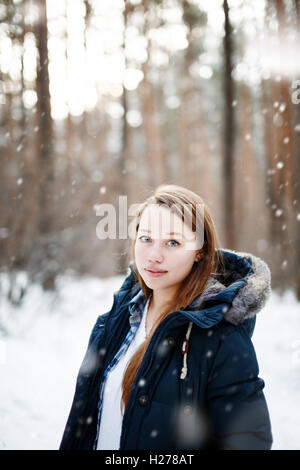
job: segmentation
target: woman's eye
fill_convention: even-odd
[[[169,240],[168,244],[169,243],[172,242],[170,243],[174,243],[177,245],[168,245],[171,246],[178,246],[179,244],[180,243],[175,240]]]
[[[150,239],[150,238],[146,236],[142,236],[138,238],[140,238],[140,240],[145,241],[143,239],[147,238],[145,239]]]
[[[167,246],[171,246],[171,247],[180,245],[180,243],[175,240],[170,240],[166,243],[170,245]],[[151,238],[147,236],[142,236],[138,238],[143,242],[147,243],[150,239],[151,242]]]

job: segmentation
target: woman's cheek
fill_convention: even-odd
[[[136,264],[138,268],[144,265],[145,264],[146,254],[146,249],[140,244],[135,246],[135,258]]]
[[[135,254],[136,256],[140,256],[141,252],[142,254],[143,248],[139,242],[136,242],[135,247]]]
[[[191,251],[187,253],[184,249],[182,252],[178,252],[174,258],[174,262],[173,267],[180,275],[186,277],[184,276],[188,275],[194,263],[195,254]]]

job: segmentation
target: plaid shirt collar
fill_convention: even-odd
[[[131,326],[135,325],[140,323],[144,309],[149,298],[146,298],[145,294],[143,292],[141,288],[138,292],[132,299],[129,303],[129,310],[130,314],[129,321]]]

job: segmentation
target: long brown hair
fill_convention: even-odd
[[[123,377],[122,386],[122,407],[127,406],[129,395],[137,373],[139,369],[146,351],[153,335],[157,327],[167,315],[175,311],[186,308],[198,295],[202,293],[207,282],[210,276],[219,265],[220,262],[223,267],[223,260],[218,248],[220,247],[217,235],[211,215],[207,206],[201,197],[192,191],[180,186],[173,184],[164,184],[157,187],[154,194],[147,198],[145,202],[140,205],[136,213],[133,224],[135,235],[133,238],[132,249],[133,268],[141,288],[147,299],[151,296],[152,290],[145,283],[138,271],[135,262],[135,248],[136,238],[142,213],[149,204],[156,204],[159,206],[167,206],[175,213],[180,216],[182,221],[187,222],[194,232],[204,227],[204,244],[200,251],[204,254],[199,262],[195,262],[189,274],[182,282],[176,294],[168,304],[154,323],[149,335],[133,355],[128,364]]]

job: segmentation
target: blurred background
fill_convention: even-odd
[[[130,240],[100,240],[97,236],[97,207],[105,202],[113,204],[118,212],[119,196],[128,196],[128,205],[142,202],[161,183],[174,183],[188,187],[202,196],[213,213],[222,247],[252,253],[266,261],[271,268],[273,289],[281,296],[289,289],[300,299],[300,0],[102,0],[0,0],[0,328],[3,338],[33,312],[25,302],[37,286],[41,289],[39,310],[51,311],[45,307],[48,294],[57,292],[61,275],[105,279],[126,274],[130,254]],[[299,365],[300,337],[298,332],[293,344],[294,363]],[[90,322],[86,328],[86,335],[95,318],[95,304],[91,304]],[[82,346],[73,369],[74,374],[83,350]]]
[[[133,0],[129,1],[63,0],[2,0],[0,6],[0,117],[1,121],[0,138],[0,260],[1,270],[10,274],[13,301],[26,292],[15,287],[18,271],[25,270],[29,281],[39,282],[46,289],[55,288],[55,277],[66,270],[103,276],[126,272],[129,240],[99,240],[96,234],[97,204],[112,203],[118,209],[119,195],[127,195],[129,204],[142,202],[159,183],[168,182],[184,185],[198,192],[208,204],[214,216],[222,247],[251,252],[266,259],[272,269],[274,287],[282,289],[292,285],[300,295],[300,203],[299,199],[300,153],[300,4],[298,0],[211,0]]]

